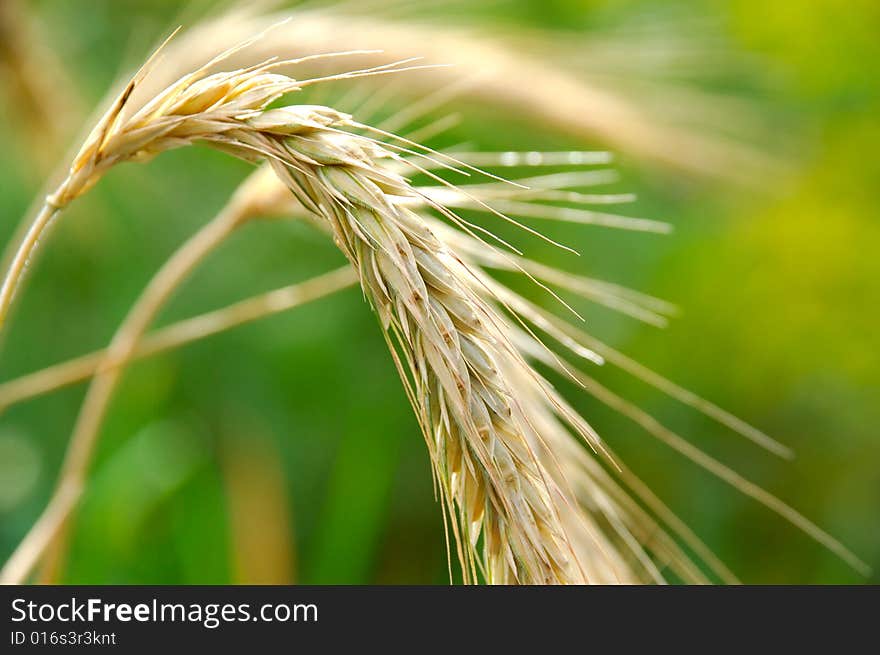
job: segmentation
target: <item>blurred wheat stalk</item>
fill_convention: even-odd
[[[241,158],[269,164],[241,187],[226,208],[170,258],[138,299],[107,350],[3,386],[2,405],[94,374],[53,502],[3,570],[3,581],[23,581],[42,557],[52,576],[63,558],[66,520],[82,489],[102,419],[126,362],[276,311],[358,280],[379,316],[431,453],[436,485],[466,582],[540,583],[664,581],[664,564],[684,581],[705,582],[707,577],[676,542],[675,534],[723,581],[736,579],[634,476],[612,459],[595,432],[528,362],[537,361],[576,381],[603,402],[636,420],[649,432],[794,523],[858,568],[865,567],[845,548],[790,507],[707,456],[604,387],[537,338],[535,327],[582,360],[611,361],[780,455],[788,451],[757,430],[647,370],[501,285],[486,271],[505,268],[571,290],[642,319],[660,323],[669,306],[642,294],[556,271],[531,260],[507,244],[491,245],[492,234],[458,216],[456,209],[478,210],[515,224],[542,239],[540,232],[516,222],[508,214],[664,232],[662,223],[540,203],[545,200],[585,204],[616,203],[625,198],[566,190],[589,183],[588,173],[535,177],[510,183],[489,173],[486,181],[454,186],[434,171],[483,175],[476,165],[602,162],[605,157],[581,153],[532,153],[531,157],[438,153],[391,134],[447,98],[477,88],[496,102],[529,107],[547,123],[561,122],[595,132],[648,155],[688,164],[698,146],[703,166],[720,152],[679,135],[635,129],[640,120],[561,73],[460,35],[438,35],[445,45],[487,65],[487,75],[465,85],[450,69],[423,67],[445,85],[422,105],[417,102],[377,129],[327,107],[296,106],[267,111],[267,105],[282,95],[319,82],[404,72],[411,59],[388,63],[386,54],[367,50],[302,57],[212,74],[213,67],[255,50],[290,55],[291,45],[320,52],[344,25],[329,11],[313,11],[241,43],[240,29],[271,24],[278,19],[237,13],[196,30],[165,49],[166,64],[137,74],[93,130],[61,185],[50,195],[22,241],[0,293],[1,322],[20,278],[46,227],[61,209],[87,191],[110,167],[202,140]],[[279,292],[145,336],[158,311],[196,265],[245,222],[264,214],[296,215],[313,221],[332,235],[354,268],[301,287]],[[377,59],[365,68],[298,81],[271,71],[281,65],[300,64],[342,54]],[[371,23],[399,55],[439,40],[425,38],[423,26]],[[513,66],[553,86],[554,94],[530,92],[510,81]],[[238,44],[206,65],[191,64],[203,44],[213,48],[229,39]],[[428,176],[435,185],[415,188],[408,180],[413,173]],[[599,457],[591,456],[569,433],[584,437]],[[578,108],[546,100],[576,97]],[[614,479],[618,476],[650,514]],[[723,170],[737,158],[725,152]]]

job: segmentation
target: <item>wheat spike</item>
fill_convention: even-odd
[[[331,123],[291,133],[299,107],[266,112],[249,122],[282,143],[294,162],[270,159],[276,173],[318,219],[329,227],[336,243],[358,272],[364,292],[376,310],[426,438],[442,500],[450,510],[467,581],[483,575],[489,582],[563,583],[588,581],[587,573],[575,554],[579,550],[562,518],[562,509],[574,502],[539,453],[528,410],[517,401],[519,391],[509,383],[509,369],[522,370],[528,378],[537,379],[503,329],[505,323],[475,289],[478,277],[433,233],[421,216],[408,207],[405,199],[418,197],[406,179],[381,164],[395,159],[395,154],[370,140],[340,130],[351,122],[338,114]],[[548,405],[556,401],[548,390],[543,396]],[[605,569],[594,575],[612,578]]]

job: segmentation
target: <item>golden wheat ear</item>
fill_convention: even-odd
[[[150,64],[134,77],[90,134],[58,188],[50,195],[15,256],[0,297],[0,315],[5,314],[22,271],[49,222],[58,212],[94,185],[111,167],[200,141],[250,161],[264,160],[317,221],[324,223],[359,275],[361,285],[386,330],[429,446],[446,505],[457,516],[454,525],[467,581],[481,575],[493,582],[586,582],[555,503],[560,492],[529,444],[525,411],[516,403],[514,390],[503,375],[504,360],[521,360],[497,324],[494,310],[470,289],[468,270],[401,199],[419,197],[408,181],[383,163],[400,160],[401,146],[386,148],[375,139],[349,131],[364,127],[332,108],[294,105],[267,111],[268,105],[285,94],[328,79],[349,79],[415,68],[409,61],[300,81],[273,72],[277,62],[229,72],[207,73],[214,60],[168,87],[129,117],[125,105]],[[103,378],[89,392],[77,430],[75,443],[87,446],[73,451],[73,467],[79,471],[94,437],[112,383]],[[470,167],[442,154],[431,161],[447,160],[446,168]],[[483,543],[483,557],[474,556],[478,540]]]

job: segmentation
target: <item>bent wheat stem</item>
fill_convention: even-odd
[[[14,254],[7,272],[0,286],[0,330],[3,327],[19,284],[34,253],[39,245],[40,239],[58,212],[59,208],[46,201],[28,228],[20,245]]]

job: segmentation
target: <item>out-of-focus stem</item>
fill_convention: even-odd
[[[124,367],[132,361],[146,358],[248,323],[286,311],[354,285],[358,280],[351,266],[345,266],[305,281],[261,294],[213,311],[180,321],[145,336],[138,344],[130,359],[104,364],[109,367]],[[102,349],[40,370],[0,385],[0,409],[87,379],[94,373],[106,358],[107,349]]]
[[[101,426],[111,399],[124,370],[120,363],[131,359],[139,341],[173,292],[201,261],[221,244],[247,217],[244,205],[233,202],[198,232],[173,255],[152,279],[115,334],[90,385],[75,425],[61,473],[63,483],[83,486]],[[57,581],[63,567],[68,537],[63,520],[61,528],[50,542],[47,548],[43,582]]]
[[[24,584],[42,554],[56,536],[72,509],[78,501],[83,487],[71,481],[61,481],[58,486],[45,510],[13,553],[0,572],[0,584]]]
[[[247,185],[244,185],[223,210],[176,251],[151,280],[119,328],[98,365],[98,371],[88,391],[74,429],[62,467],[57,488],[46,510],[12,556],[17,568],[7,573],[6,566],[0,574],[0,581],[11,583],[22,582],[41,558],[45,558],[44,579],[54,579],[60,570],[67,540],[65,527],[79,494],[73,494],[70,502],[62,503],[61,499],[71,495],[71,491],[83,488],[101,425],[111,398],[123,371],[120,363],[131,359],[139,341],[169,297],[198,264],[250,216],[253,209],[248,200]],[[11,271],[14,275],[5,281],[14,284],[27,260],[27,254],[37,245],[39,235],[51,218],[52,211],[42,212],[29,231],[13,262]],[[0,305],[0,312],[10,304],[11,290]],[[66,512],[57,511],[58,506],[66,507]]]

